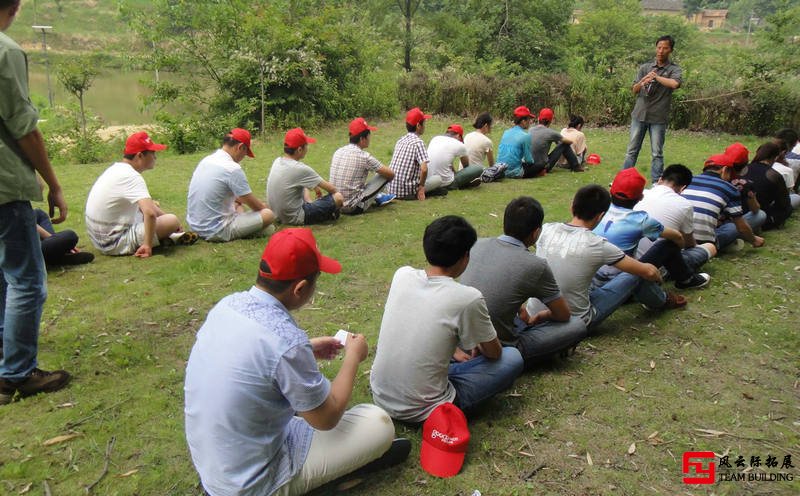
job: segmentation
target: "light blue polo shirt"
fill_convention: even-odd
[[[657,240],[665,228],[661,223],[644,211],[637,211],[617,206],[612,204],[600,222],[592,232],[606,239],[628,255],[634,256],[640,240],[645,237],[653,241]]]
[[[185,431],[193,462],[205,489],[212,495],[270,495],[300,472],[311,444],[313,428],[294,413],[314,410],[326,400],[330,391],[330,383],[319,371],[308,337],[297,325],[285,307],[268,293],[254,287],[247,292],[235,293],[224,298],[213,308],[199,331],[188,362],[185,381]]]
[[[522,167],[522,162],[533,163],[531,148],[531,138],[527,131],[518,126],[514,126],[504,132],[498,147],[498,153],[497,162],[509,165],[505,173],[506,177],[519,177],[523,175],[524,171]]]

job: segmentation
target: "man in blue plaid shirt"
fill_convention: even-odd
[[[389,167],[395,172],[395,178],[387,186],[387,192],[394,195],[400,200],[426,200],[426,181],[428,173],[428,164],[429,160],[424,142],[420,137],[424,132],[425,120],[432,117],[424,113],[416,106],[406,113],[406,126],[408,133],[397,141]],[[446,193],[446,189],[441,188],[441,178],[436,181],[432,180],[428,181],[427,193],[430,194],[433,189]]]

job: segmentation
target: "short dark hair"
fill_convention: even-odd
[[[261,272],[269,274],[271,270],[268,264],[264,260],[260,260],[260,273],[257,275],[256,284],[266,289],[271,294],[275,295],[280,294],[287,290],[291,285],[300,280],[305,280],[310,283],[314,283],[318,277],[320,273],[319,271],[301,278],[290,280],[276,280],[265,277],[261,275]]]
[[[448,215],[435,220],[426,227],[423,238],[423,248],[427,260],[431,265],[441,267],[450,267],[456,264],[464,255],[468,253],[477,240],[477,234],[475,230],[462,216]]]
[[[611,195],[611,203],[616,206],[627,209],[632,209],[638,203],[639,199],[630,199],[624,198],[617,196]]]
[[[585,124],[585,121],[583,117],[579,115],[570,115],[568,126],[570,128],[576,128],[577,126]]]
[[[406,124],[405,122],[406,128],[409,133],[413,133],[416,132],[417,126],[418,125],[413,125],[406,122]]]
[[[368,128],[357,135],[353,136],[350,136],[349,141],[352,144],[358,144],[362,138],[365,138],[369,136],[371,132]]]
[[[782,148],[781,146],[775,143],[771,142],[763,143],[757,150],[752,162],[763,162],[764,160],[768,160],[773,161],[781,154]]]
[[[671,35],[664,35],[660,37],[659,37],[655,43],[657,46],[659,42],[663,41],[667,41],[669,44],[671,49],[674,49],[675,40],[674,39]]]
[[[787,151],[791,151],[795,145],[798,141],[798,133],[794,130],[790,128],[783,128],[775,133],[775,138],[783,142]]]
[[[660,178],[666,182],[670,182],[678,186],[687,186],[691,183],[693,176],[692,172],[689,168],[682,164],[672,164],[665,168]]]
[[[523,120],[532,118],[529,116],[523,116],[521,117],[515,117],[514,119],[514,123],[515,125],[519,125],[519,123]]]
[[[582,220],[587,221],[591,220],[599,214],[607,211],[611,202],[610,194],[606,189],[599,185],[595,184],[590,184],[579,189],[574,196],[572,206],[572,212],[574,216]]]
[[[231,136],[233,135],[228,134],[223,137],[222,141],[222,145],[225,146],[225,145],[229,146],[234,147],[242,143]]]
[[[473,125],[474,129],[479,129],[483,127],[483,126],[487,124],[491,126],[493,122],[493,118],[491,116],[489,112],[484,112],[477,116]]]
[[[123,154],[123,157],[128,160],[130,160],[134,159],[137,154],[140,153],[147,155],[145,154],[156,153],[153,151],[147,150],[143,150],[143,151],[135,153],[136,154]],[[0,0],[1,3],[3,1],[1,0]]]
[[[539,202],[533,198],[528,196],[523,196],[514,199],[508,204],[505,210],[503,224],[504,234],[515,238],[522,241],[534,231],[541,227],[544,216],[544,212],[543,208]]]
[[[298,148],[289,147],[288,145],[284,145],[283,149],[285,154],[289,155],[293,155],[297,150]]]
[[[6,9],[6,8],[14,6],[21,3],[21,0],[0,0],[0,9]]]

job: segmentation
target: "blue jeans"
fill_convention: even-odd
[[[46,273],[34,213],[28,201],[15,201],[0,205],[0,338],[3,344],[4,357],[0,362],[0,378],[15,380],[23,380],[37,365],[38,335],[43,306],[46,298]]]
[[[579,317],[571,316],[569,320],[565,322],[547,321],[533,326],[529,326],[516,316],[512,332],[517,339],[516,346],[520,352],[527,368],[537,364],[541,360],[573,347],[587,336],[587,330],[583,321]]]
[[[522,357],[517,349],[513,347],[503,347],[501,357],[496,360],[490,360],[482,355],[464,362],[451,362],[449,366],[448,378],[456,390],[454,404],[466,412],[472,409],[482,402],[509,388],[517,377],[523,372],[524,366]]]
[[[716,236],[716,246],[721,249],[735,242],[739,235],[735,223],[731,222],[725,222],[715,230]],[[743,218],[754,232],[758,232],[767,220],[767,215],[765,211],[760,210],[756,213],[748,212],[744,214]]]
[[[650,308],[656,309],[663,307],[666,301],[666,294],[659,284],[651,281],[647,281],[629,273],[623,272],[602,286],[591,290],[589,295],[593,311],[592,319],[588,327],[590,333],[632,296],[639,302]]]
[[[635,167],[645,134],[649,130],[652,159],[651,164],[651,178],[653,183],[656,183],[663,173],[664,164],[663,157],[663,147],[665,139],[667,123],[649,123],[633,119],[631,123],[630,138],[626,153],[626,157],[622,169]]]

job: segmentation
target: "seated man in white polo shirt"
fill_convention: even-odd
[[[251,135],[246,129],[235,128],[225,135],[220,149],[202,159],[194,171],[189,187],[187,207],[187,222],[191,228],[208,241],[224,242],[254,236],[265,233],[274,220],[274,215],[267,205],[253,194],[244,172],[240,164],[245,156],[254,158],[251,146]],[[250,208],[249,213],[243,209],[245,205]]]

